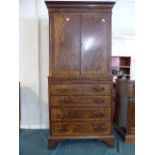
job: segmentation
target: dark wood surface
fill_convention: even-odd
[[[67,2],[45,1],[49,14],[49,74],[48,79],[49,101],[49,118],[50,127],[49,148],[54,148],[57,142],[67,139],[98,139],[105,142],[110,146],[113,146],[114,138],[112,135],[112,94],[112,85],[111,62],[111,12],[114,2]]]
[[[92,96],[52,96],[51,99],[52,104],[53,108],[55,106],[61,106],[61,107],[65,106],[76,107],[76,106],[80,107],[95,106],[111,106],[111,97],[110,95],[104,96],[94,96],[90,95]]]
[[[65,135],[76,136],[83,136],[81,135],[85,136],[98,135],[106,135],[111,134],[111,123],[109,122],[105,122],[103,123],[99,122],[95,121],[97,122],[68,122],[70,123],[66,122],[60,122],[62,123],[58,122],[53,122],[52,127],[52,131],[54,136],[61,136]]]
[[[67,106],[69,107],[65,107],[61,108],[63,107],[52,108],[52,116],[51,116],[53,121],[57,121],[56,120],[60,121],[64,120],[69,121],[69,120],[74,121],[76,120],[81,121],[88,121],[94,119],[92,120],[99,119],[106,120],[110,121],[111,119],[111,108],[109,107],[99,107],[101,108],[96,107],[92,107],[86,108],[82,107],[78,108],[80,107],[71,107]]]
[[[50,16],[51,19],[52,17],[54,35],[53,37],[54,41],[53,58],[52,66],[53,70],[52,69],[53,76],[62,76],[75,75],[75,76],[80,74],[80,45],[79,47],[80,39],[80,15],[74,14],[61,13],[59,14],[55,14]]]
[[[106,95],[112,94],[112,84],[108,84],[104,83],[106,84],[57,84],[49,85],[51,92],[52,95],[103,95],[108,94]]]
[[[117,80],[116,85],[116,105],[114,121],[116,128],[123,137],[126,143],[127,142],[134,142],[135,126],[135,83],[134,81],[126,80]]]
[[[107,67],[109,60],[106,53],[107,53],[107,49],[108,50],[106,37],[108,33],[108,15],[104,14],[105,15],[99,14],[93,14],[89,13],[81,16],[81,60],[81,74],[88,75],[101,76],[105,74],[109,74],[107,72]],[[101,37],[102,34],[105,37]]]

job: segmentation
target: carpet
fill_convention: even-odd
[[[114,148],[111,148],[107,147],[107,145],[99,141],[95,140],[67,140],[59,143],[55,149],[53,150],[48,150],[47,145],[48,143],[47,138],[48,140],[49,131],[47,130],[36,130],[25,129],[21,130],[19,138],[19,155],[135,155],[135,144],[125,144],[121,138],[115,130],[113,133],[115,137],[115,144]]]

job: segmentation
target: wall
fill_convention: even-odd
[[[19,34],[20,34],[19,38],[20,40],[19,45],[20,45],[19,49],[20,53],[19,58],[19,64],[20,62],[19,71],[20,77],[19,77],[21,84],[21,128],[48,128],[48,93],[47,89],[48,63],[48,45],[49,47],[48,40],[48,13],[45,5],[43,0],[19,0],[20,8],[20,25]],[[134,53],[135,53],[134,46],[134,4],[133,0],[119,0],[114,7],[113,12],[113,24],[112,31],[113,29],[112,44],[112,55],[127,55],[132,56],[132,66],[134,66],[134,60],[135,62]],[[134,78],[134,67],[132,67],[132,78]]]
[[[48,101],[47,103],[48,97],[47,87],[48,65],[48,46],[49,48],[48,39],[48,13],[43,0],[20,0],[20,27],[19,46],[20,44],[19,51],[20,51],[19,60],[20,65],[19,68],[19,73],[20,77],[19,77],[21,84],[21,128],[48,128]]]

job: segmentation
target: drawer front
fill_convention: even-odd
[[[112,92],[112,84],[108,84],[104,83],[106,84],[56,84],[50,85],[50,91],[52,95],[90,95],[94,94],[98,95],[111,94]]]
[[[73,136],[78,135],[104,135],[111,134],[111,123],[109,122],[98,123],[96,122],[90,123],[92,122],[74,122],[70,123],[62,122],[52,122],[52,135],[75,135]]]
[[[111,96],[51,96],[51,102],[53,106],[91,106],[89,105],[93,106],[99,106],[97,105],[105,106],[111,106]]]
[[[111,94],[112,92],[112,84],[87,84],[83,85],[83,92],[85,95],[89,94],[87,95],[92,94],[94,95],[94,94],[98,95]]]
[[[79,94],[80,95],[82,91],[82,89],[81,84],[52,84],[54,85],[50,85],[50,89],[52,94],[55,95],[65,95],[74,94],[72,95],[76,94]]]
[[[80,119],[82,120],[87,119],[85,120],[94,119],[102,119],[110,121],[111,119],[111,108],[109,107],[103,107],[97,108],[93,107],[95,108],[52,108],[52,114],[51,112],[52,118],[52,120],[80,120]]]

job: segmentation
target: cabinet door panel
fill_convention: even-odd
[[[109,22],[109,19],[107,15],[97,14],[88,14],[90,15],[85,14],[87,15],[82,15],[81,20],[81,38],[82,42],[81,53],[81,66],[82,66],[81,70],[82,74],[87,75],[96,75],[96,76],[108,74],[107,73],[109,59],[109,55],[110,51],[109,46],[109,40],[108,36],[109,30],[108,26]]]
[[[53,39],[54,45],[53,50],[53,76],[67,76],[76,75],[80,74],[80,15],[74,14],[68,14],[62,13],[64,14],[54,14],[52,17],[54,33]]]

